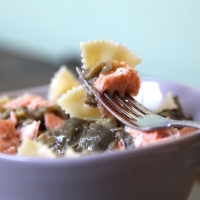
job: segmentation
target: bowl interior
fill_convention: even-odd
[[[142,79],[141,86],[141,90],[138,96],[138,100],[149,109],[155,109],[165,100],[167,92],[172,92],[173,96],[177,96],[183,109],[184,114],[191,117],[196,121],[200,121],[200,90],[196,88],[192,87],[182,84],[165,80],[152,78],[144,77]]]

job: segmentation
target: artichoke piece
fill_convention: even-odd
[[[124,128],[115,128],[117,129],[112,129],[115,133],[116,131],[116,138],[114,142],[113,140],[112,144],[111,142],[108,148],[108,152],[109,151],[116,149],[116,145],[117,146],[119,145],[117,144],[120,140],[121,141],[124,143],[124,148],[134,148],[135,146],[133,137],[129,134],[130,133],[125,132]]]
[[[79,143],[80,138],[84,135],[85,135],[86,130],[89,122],[88,121],[76,118],[71,118],[68,120],[66,120],[64,124],[59,128],[55,130],[52,130],[46,131],[40,135],[37,139],[39,141],[47,145],[52,151],[62,155],[64,154],[68,146],[72,147],[72,148],[78,145]]]
[[[97,107],[97,101],[93,93],[91,93],[89,89],[85,86],[84,87],[84,93],[82,99],[83,102],[89,106],[95,108]]]
[[[97,62],[95,66],[93,67],[92,68],[92,69],[88,71],[88,72],[85,76],[86,79],[91,79],[91,78],[99,76],[99,75],[104,67],[105,65],[106,67],[106,62]],[[111,70],[112,66],[112,65],[109,65]]]
[[[81,138],[79,143],[76,149],[78,151],[87,151],[94,152],[99,151],[106,150],[111,142],[115,140],[115,132],[112,131],[112,130],[100,125],[96,123],[90,123],[90,124],[86,133],[84,137]]]
[[[37,140],[47,145],[52,151],[58,153],[56,154],[64,155],[67,149],[68,148],[72,148],[76,152],[82,153],[87,152],[94,152],[101,151],[110,150],[114,149],[111,144],[115,142],[115,140],[123,139],[126,148],[133,147],[134,145],[133,138],[129,134],[125,132],[123,128],[110,129],[95,122],[88,121],[76,118],[71,118],[65,122],[62,127],[55,130],[46,131],[38,136]]]
[[[135,147],[133,137],[128,133],[124,131],[126,130],[122,129],[118,129],[117,133],[116,134],[116,135],[118,138],[123,140],[125,144],[126,148],[134,148]]]
[[[172,109],[165,109],[157,113],[158,114],[164,117],[169,117],[170,119],[181,120],[192,120],[192,118],[184,115],[181,105],[179,101],[178,97],[174,97],[174,100],[177,105],[177,108],[175,109],[176,108]]]
[[[108,72],[113,69],[116,69],[120,67],[120,65],[119,61],[115,60],[112,61],[108,60],[105,62],[97,62],[95,66],[93,67],[86,73],[85,78],[88,79],[95,78],[93,77],[98,77],[100,73],[106,74]]]
[[[0,119],[8,119],[10,116],[10,112],[13,110],[9,108],[7,109],[6,109],[0,113]]]

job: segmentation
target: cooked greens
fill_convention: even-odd
[[[104,126],[100,125],[96,122],[92,121],[88,121],[76,118],[71,118],[66,120],[64,124],[59,128],[55,130],[50,130],[46,131],[38,136],[37,140],[43,143],[48,145],[53,151],[59,154],[64,154],[67,148],[71,148],[77,152],[94,152],[115,149],[118,141],[121,140],[123,143],[125,148],[130,148],[134,147],[134,142],[132,137],[121,128],[110,129]]]

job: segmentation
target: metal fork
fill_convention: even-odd
[[[91,85],[88,82],[82,74],[81,70],[77,67],[76,69],[78,73],[80,78],[84,81],[85,85],[90,89],[101,104],[115,117],[124,124],[130,127],[140,130],[148,131],[153,130],[166,128],[175,126],[178,127],[191,127],[200,129],[200,122],[198,122],[187,120],[174,120],[162,117],[150,111],[137,101],[129,94],[125,93],[124,97],[122,97],[116,92],[115,92],[112,97],[108,92],[103,92],[105,93],[101,94]]]

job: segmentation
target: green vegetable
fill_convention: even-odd
[[[73,149],[77,152],[93,152],[109,150],[116,148],[113,144],[120,139],[123,140],[126,148],[130,148],[134,147],[133,138],[121,128],[111,129],[101,125],[95,122],[91,122],[84,120],[76,118],[69,118],[63,125],[63,126],[55,130],[50,130],[46,131],[38,136],[37,140],[47,145],[55,152],[61,155],[65,153],[67,148],[69,147]]]

